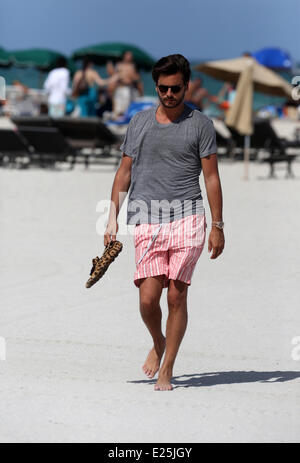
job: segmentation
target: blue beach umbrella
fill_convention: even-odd
[[[269,68],[276,69],[288,70],[292,68],[292,59],[289,53],[279,48],[264,48],[252,53],[252,56],[261,64]]]

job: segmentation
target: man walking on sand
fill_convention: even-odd
[[[108,222],[104,237],[104,246],[116,238],[118,227],[117,218],[126,194],[130,188],[127,215],[127,224],[135,224],[134,237],[136,268],[134,283],[139,289],[141,316],[152,337],[154,345],[146,359],[142,369],[148,378],[152,378],[159,372],[155,390],[165,391],[172,390],[171,382],[175,360],[187,326],[187,293],[195,267],[204,247],[206,234],[206,217],[199,182],[199,174],[203,171],[207,195],[212,217],[212,227],[208,240],[208,251],[212,252],[211,259],[216,259],[224,250],[224,241],[222,211],[222,190],[218,171],[216,138],[212,121],[197,110],[192,109],[185,105],[184,100],[190,78],[190,63],[181,55],[177,54],[162,58],[154,65],[152,73],[160,103],[157,107],[136,114],[130,122],[125,139],[121,147],[123,154],[121,163],[114,180],[111,198],[111,205]],[[163,288],[167,288],[167,299],[169,311],[165,337],[161,326],[162,314],[160,306],[160,300]],[[164,361],[160,366],[164,354]]]

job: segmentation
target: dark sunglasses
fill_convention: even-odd
[[[171,89],[171,92],[175,94],[180,92],[182,90],[183,86],[178,85],[170,86],[162,85],[158,85],[158,88],[161,93],[167,93],[168,89]]]

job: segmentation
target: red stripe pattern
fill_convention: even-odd
[[[144,224],[136,225],[134,231],[135,258],[136,268],[134,276],[134,283],[138,288],[141,282],[140,280],[144,278],[160,275],[165,275],[164,288],[168,287],[170,279],[182,281],[190,285],[192,276],[197,262],[202,252],[205,243],[206,233],[206,219],[205,214],[194,214],[169,223],[157,224]]]

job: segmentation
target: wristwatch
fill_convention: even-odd
[[[225,225],[223,221],[218,221],[220,222],[215,221],[215,223],[213,220],[212,225],[213,226],[214,226],[221,230],[225,229],[224,228],[224,224]]]

